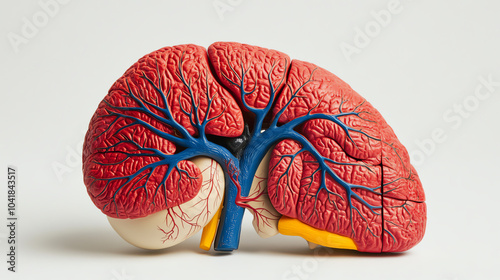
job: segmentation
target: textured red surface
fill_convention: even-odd
[[[211,45],[208,49],[210,60],[214,69],[222,84],[232,92],[234,97],[241,103],[241,96],[238,94],[239,90],[238,86],[228,81],[241,81],[242,77],[244,78],[244,90],[247,92],[253,92],[245,97],[247,104],[252,107],[260,109],[266,107],[270,101],[271,85],[275,85],[275,90],[279,91],[284,86],[285,72],[290,62],[290,58],[286,54],[273,50],[242,44],[235,44],[218,42]]]
[[[206,50],[196,45],[184,45],[164,48],[142,57],[113,85],[91,120],[84,144],[83,157],[84,180],[93,201],[106,215],[123,218],[143,217],[163,209],[179,205],[191,199],[199,191],[201,183],[200,171],[191,161],[181,161],[162,186],[167,166],[162,165],[153,170],[141,170],[144,166],[160,161],[158,157],[147,154],[148,149],[156,149],[169,156],[178,152],[176,145],[151,131],[153,129],[175,135],[179,132],[142,112],[130,110],[127,114],[150,124],[151,128],[134,125],[134,119],[115,117],[119,107],[128,108],[141,106],[138,101],[129,97],[129,91],[141,97],[144,105],[154,113],[163,114],[154,107],[165,108],[164,101],[159,98],[154,88],[144,77],[161,86],[162,91],[170,91],[167,101],[174,119],[183,125],[192,136],[198,133],[191,123],[188,114],[197,114],[201,119],[206,114],[217,119],[207,124],[206,134],[230,137],[240,136],[244,126],[242,110],[251,115],[241,102],[240,90],[247,92],[245,100],[252,109],[273,106],[271,118],[286,106],[278,124],[284,124],[307,114],[333,114],[356,113],[337,117],[339,121],[353,130],[348,130],[329,120],[319,119],[311,120],[298,127],[298,131],[312,144],[321,156],[330,160],[328,166],[339,176],[337,180],[326,174],[325,188],[321,188],[321,170],[316,158],[309,152],[296,153],[303,147],[295,140],[284,140],[276,144],[271,156],[268,186],[269,195],[274,206],[281,214],[298,219],[314,227],[352,238],[360,251],[375,252],[403,251],[412,247],[422,239],[425,229],[426,215],[425,196],[416,171],[410,164],[408,153],[377,110],[343,81],[331,73],[310,63],[290,59],[287,55],[277,51],[236,43],[215,43]],[[198,110],[193,111],[185,85],[179,75],[180,70],[191,85],[192,93],[199,102]],[[206,92],[217,93],[209,111]],[[338,181],[364,187],[348,189]],[[278,96],[270,96],[274,89]],[[292,98],[294,92],[300,97]]]
[[[206,125],[206,134],[232,137],[240,135],[243,130],[243,118],[237,103],[223,87],[216,82],[210,71],[206,50],[202,47],[191,45],[183,45],[161,49],[145,56],[127,70],[123,76],[115,82],[91,119],[83,150],[84,169],[84,179],[90,196],[95,204],[107,215],[122,218],[132,218],[143,217],[155,212],[181,204],[191,199],[199,191],[201,184],[200,169],[189,161],[183,161],[178,165],[181,170],[185,170],[188,174],[183,173],[181,179],[178,171],[173,170],[164,186],[159,186],[168,166],[162,165],[153,171],[147,170],[137,173],[131,181],[124,185],[127,179],[108,181],[109,180],[132,175],[148,164],[159,161],[158,157],[150,156],[126,156],[124,152],[145,153],[144,148],[158,149],[166,154],[175,154],[176,146],[143,126],[131,125],[134,121],[127,118],[118,118],[110,114],[118,111],[112,106],[127,107],[139,107],[139,103],[126,95],[129,90],[151,104],[165,108],[163,102],[152,86],[140,76],[146,75],[156,85],[159,81],[164,91],[170,90],[167,101],[171,109],[173,117],[187,129],[191,135],[197,133],[186,114],[181,110],[180,103],[186,111],[191,112],[191,105],[183,84],[178,74],[182,57],[181,68],[185,77],[191,81],[193,93],[199,101],[198,115],[200,119],[205,116],[207,109],[207,98],[204,92],[218,93],[214,100],[208,113],[210,118],[221,115]],[[141,112],[130,111],[126,113],[150,124],[161,131],[172,134],[176,133],[166,125]],[[144,188],[135,189],[146,182],[150,172],[150,179]],[[145,105],[151,110],[161,115],[152,105]],[[139,143],[141,149],[136,148]]]
[[[372,209],[353,197],[350,206],[346,189],[327,175],[326,186],[329,191],[319,190],[321,179],[315,159],[307,152],[299,154],[291,164],[291,159],[282,156],[296,154],[302,147],[295,141],[285,140],[278,144],[273,151],[270,166],[276,168],[269,173],[268,190],[273,204],[279,212],[287,216],[299,219],[309,225],[352,238],[360,251],[376,252],[387,251],[402,251],[411,248],[422,239],[425,229],[426,210],[423,202],[425,198],[417,173],[410,163],[408,153],[377,110],[348,85],[333,74],[310,63],[294,60],[287,78],[287,87],[278,98],[273,112],[275,114],[285,106],[295,91],[301,87],[300,98],[294,98],[279,119],[280,123],[285,123],[308,113],[321,113],[336,114],[352,112],[360,113],[338,118],[350,127],[362,132],[352,131],[348,133],[332,121],[316,119],[308,122],[301,127],[300,131],[315,147],[321,155],[342,164],[328,164],[344,182],[373,188],[373,192],[362,189],[351,190],[371,206],[376,207]]]

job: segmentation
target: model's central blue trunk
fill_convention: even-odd
[[[227,184],[225,193],[224,206],[219,224],[217,236],[215,242],[214,249],[218,251],[228,251],[237,250],[240,237],[241,226],[244,213],[244,208],[240,207],[235,204],[238,194],[238,187],[231,181],[230,176],[237,176],[240,187],[240,197],[248,197],[251,188],[254,176],[261,161],[272,146],[278,141],[291,136],[293,130],[274,126],[263,132],[253,136],[244,151],[237,167],[238,175],[226,170],[226,180]]]

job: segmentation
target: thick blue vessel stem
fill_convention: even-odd
[[[240,238],[241,226],[244,213],[244,208],[240,207],[235,204],[235,200],[237,196],[237,192],[236,187],[229,177],[228,173],[226,173],[226,182],[230,182],[226,185],[226,189],[224,199],[224,208],[222,209],[221,218],[219,222],[218,230],[214,246],[215,251],[232,251],[238,249],[239,242]]]
[[[240,187],[240,197],[248,197],[254,176],[260,163],[265,155],[275,142],[290,136],[290,134],[275,126],[273,129],[268,129],[262,133],[254,134],[244,151],[239,163],[238,170],[238,180]],[[239,244],[242,221],[245,209],[235,204],[238,194],[238,189],[228,176],[234,176],[237,174],[228,174],[231,172],[226,172],[226,182],[230,181],[226,188],[224,203],[224,207],[222,213],[214,248],[217,251],[230,251],[238,249]]]
[[[252,137],[249,143],[246,147],[239,162],[237,169],[240,173],[238,175],[238,181],[240,185],[240,197],[248,197],[254,176],[260,163],[270,148],[279,141],[285,139],[294,139],[302,143],[306,143],[303,138],[293,129],[298,125],[317,116],[307,115],[281,126],[277,126],[277,121],[273,122],[269,128],[262,132],[254,132]],[[217,251],[229,251],[236,250],[239,245],[241,226],[245,209],[235,204],[238,194],[238,189],[228,176],[236,176],[230,172],[226,172],[226,182],[230,183],[226,186],[226,190],[223,209],[214,248]],[[325,115],[320,115],[326,118],[332,117]]]

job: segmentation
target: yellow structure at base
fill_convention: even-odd
[[[221,205],[213,217],[210,221],[203,229],[199,247],[202,249],[207,251],[210,250],[212,244],[215,237],[219,221],[221,215],[222,207],[222,203]]]
[[[306,224],[302,222],[297,219],[289,218],[291,217],[282,216],[279,221],[278,229],[281,234],[293,236],[299,236],[310,242],[318,244],[327,247],[333,248],[346,249],[357,250],[357,246],[355,244],[353,240],[347,237],[332,233],[324,230],[320,230]]]

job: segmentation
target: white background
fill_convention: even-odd
[[[387,7],[389,0],[365,1],[266,1],[235,0],[206,1],[75,1],[60,5],[48,15],[37,1],[3,1],[0,5],[1,95],[0,106],[0,223],[6,223],[6,167],[11,164],[19,169],[18,216],[18,273],[7,272],[6,256],[7,228],[0,225],[0,279],[227,279],[231,277],[243,279],[368,279],[499,279],[500,247],[500,230],[498,212],[500,139],[498,109],[500,102],[500,22],[498,1],[400,1],[398,9],[383,26],[375,22],[374,14]],[[412,154],[427,196],[428,214],[427,232],[422,242],[406,253],[394,255],[373,255],[338,250],[325,257],[316,257],[301,238],[278,236],[266,240],[258,237],[251,226],[250,214],[245,217],[240,249],[228,255],[206,253],[197,247],[199,235],[169,250],[149,252],[132,247],[114,233],[104,216],[91,203],[82,181],[80,154],[83,136],[91,116],[113,82],[140,57],[163,46],[192,43],[208,47],[212,42],[221,40],[242,42],[280,50],[295,58],[312,62],[331,71],[346,81],[380,111]],[[483,85],[481,100],[474,96],[480,76],[498,83],[488,91]],[[358,27],[362,30],[369,27],[370,43],[355,42]],[[357,53],[347,57],[340,47],[347,44],[358,47]],[[232,9],[219,14],[214,5],[228,2]],[[26,20],[37,25],[35,30],[23,35]],[[454,107],[466,103],[463,116],[454,112]],[[25,39],[18,45],[10,41],[14,34]],[[439,139],[429,140],[436,131],[442,131]],[[64,168],[64,173],[56,172],[54,167]]]

